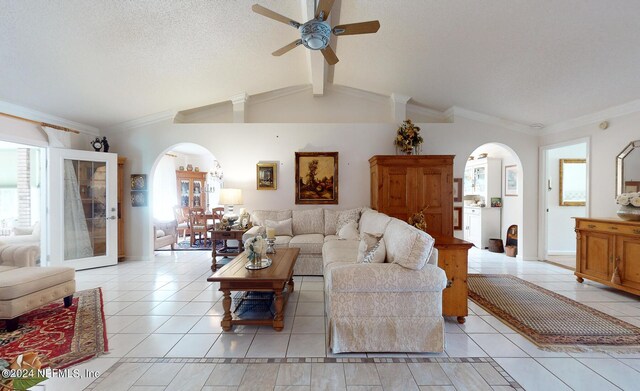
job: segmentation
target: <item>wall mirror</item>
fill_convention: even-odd
[[[616,195],[620,195],[621,193],[638,192],[640,191],[640,140],[630,142],[621,153],[616,157]]]
[[[586,206],[587,187],[586,183],[587,179],[586,159],[559,159],[559,202],[560,206]]]

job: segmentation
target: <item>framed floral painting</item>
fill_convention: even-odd
[[[338,204],[338,152],[295,152],[295,204]]]

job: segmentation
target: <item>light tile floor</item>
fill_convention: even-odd
[[[216,358],[371,357],[427,358],[490,357],[527,390],[574,390],[637,389],[640,382],[640,354],[568,353],[543,351],[494,317],[473,303],[469,303],[470,314],[465,324],[460,325],[453,319],[446,319],[446,352],[441,354],[348,354],[334,355],[326,349],[321,277],[295,277],[296,289],[286,307],[285,329],[278,333],[269,327],[239,326],[226,333],[218,327],[222,314],[221,295],[216,285],[205,281],[211,273],[209,252],[157,252],[154,261],[128,261],[113,267],[77,272],[78,290],[102,286],[110,354],[82,364],[79,368],[103,372],[116,364],[122,383],[111,389],[187,389],[172,387],[182,382],[199,384],[187,369],[197,374],[203,372],[186,363],[180,372],[165,370],[158,364],[132,366],[128,361],[138,358]],[[485,251],[470,250],[469,273],[511,274],[598,309],[640,327],[640,299],[589,281],[578,284],[571,271],[543,262],[518,260]],[[337,389],[417,389],[464,389],[468,383],[457,384],[453,379],[466,378],[473,380],[480,371],[476,369],[472,377],[455,375],[459,367],[442,365],[438,368],[452,380],[452,384],[422,384],[412,367],[392,370],[375,364],[375,373],[380,380],[374,384],[354,384],[346,380],[360,377],[375,378],[372,374],[360,375],[367,370],[353,370],[331,364],[311,368],[310,384],[278,384],[278,364],[273,364],[277,374],[264,375],[275,382],[266,389],[312,389],[322,384],[338,384]],[[51,379],[44,383],[47,390],[80,390],[92,383],[95,378],[85,377],[78,379]],[[230,373],[235,370],[247,376],[249,368],[226,369],[224,374],[213,376],[219,368],[214,364],[206,364],[212,379],[236,378],[241,375]],[[282,377],[308,378],[308,367],[292,368],[283,370]],[[205,380],[205,390],[237,389],[240,383],[222,384]],[[136,372],[137,383],[125,384],[126,370]],[[259,377],[266,367],[249,367]],[[159,378],[170,379],[161,384],[150,384]],[[328,379],[322,380],[313,374],[322,372]],[[429,377],[438,379],[439,372]],[[491,384],[496,390],[503,386]]]

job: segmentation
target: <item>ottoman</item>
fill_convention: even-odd
[[[6,331],[14,331],[18,326],[19,316],[38,308],[55,300],[64,299],[64,307],[69,307],[72,303],[73,294],[75,290],[75,269],[66,267],[26,267],[0,266],[0,319],[6,320]]]

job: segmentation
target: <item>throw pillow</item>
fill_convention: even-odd
[[[358,224],[360,216],[360,208],[357,208],[348,210],[338,211],[336,221],[336,233],[338,234],[343,227],[347,224],[351,222],[355,222],[356,231],[358,228]]]
[[[358,252],[357,263],[384,263],[386,255],[386,250],[384,241],[381,235],[377,235],[366,233],[361,234],[361,240],[359,245]]]
[[[275,228],[275,236],[293,236],[292,231],[292,220],[293,219],[289,218],[281,221],[265,220],[265,228]]]
[[[161,237],[166,236],[165,232],[162,230],[156,230],[156,238],[160,238]]]
[[[337,234],[338,234],[339,239],[346,240],[358,240],[359,234],[358,236],[357,223],[355,222],[351,222],[343,226]]]

